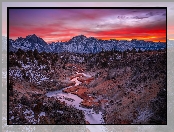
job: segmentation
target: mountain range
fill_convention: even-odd
[[[134,48],[137,50],[143,50],[141,51],[148,50],[155,50],[162,49],[166,48],[166,43],[164,42],[156,42],[140,40],[132,39],[131,41],[123,40],[117,40],[113,39],[109,40],[103,40],[92,37],[87,37],[83,35],[79,35],[74,37],[68,41],[64,42],[57,42],[47,43],[41,38],[33,34],[34,35],[29,35],[24,38],[20,37],[19,36],[16,40],[10,39],[9,40],[9,52],[12,51],[17,51],[19,48],[25,51],[29,50],[33,50],[37,49],[40,52],[44,51],[47,52],[51,52],[58,53],[68,51],[68,52],[81,53],[97,53],[103,50],[104,51],[109,51],[114,49],[116,50],[123,51],[128,49],[130,50]]]

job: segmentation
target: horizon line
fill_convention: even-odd
[[[127,41],[136,40],[140,41],[153,42],[167,42],[165,41],[157,41],[147,40],[134,38],[130,38],[124,39],[125,38],[121,39],[113,38],[114,37],[108,38],[103,39],[96,37],[92,37],[98,39],[99,40],[116,40],[121,41],[121,40],[125,41],[123,40]],[[93,36],[88,37],[82,34],[77,35],[72,37],[71,39],[64,41],[60,40],[54,41],[46,41],[41,37],[35,34],[32,34],[32,35],[28,35],[24,37],[25,38],[28,36],[30,36],[34,35],[38,37],[39,38],[43,39],[47,44],[58,42],[67,42],[73,38],[74,37],[81,36],[85,36],[87,38],[93,38],[91,37]],[[15,40],[19,38],[23,38],[23,37],[17,37],[14,39],[13,39],[9,37],[9,39]],[[168,40],[174,40],[174,38],[172,39],[165,39]],[[5,35],[4,37],[6,37]]]

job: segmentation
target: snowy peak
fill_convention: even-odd
[[[87,37],[83,35],[79,35],[74,37],[68,41],[69,43],[74,42],[81,42],[86,39],[87,39]]]
[[[45,49],[44,49],[47,44],[43,39],[39,37],[34,34],[33,35],[29,35],[25,37],[27,38],[18,37],[18,39],[14,40],[9,40],[9,43],[11,43],[12,47],[16,49],[20,49],[19,48],[25,51],[29,50],[33,50],[36,49],[40,52],[45,51]]]
[[[17,37],[19,38],[15,40],[16,42],[23,43],[27,42],[32,43],[36,43],[44,45],[48,44],[43,40],[43,39],[39,37],[34,34],[33,35],[29,35],[25,37],[27,38]]]
[[[79,35],[72,38],[80,39],[84,39],[88,38],[84,35]]]
[[[29,35],[24,38],[19,37],[17,40],[9,40],[9,44],[10,42],[12,46],[12,48],[19,49],[19,48],[26,51],[27,50],[33,50],[37,49],[40,52],[44,51],[47,52],[53,52],[58,53],[68,51],[68,52],[79,53],[97,53],[103,51],[101,50],[108,51],[115,50],[124,51],[128,49],[131,50],[134,48],[138,51],[139,50],[143,50],[141,51],[148,50],[157,50],[166,48],[166,43],[160,42],[156,42],[148,41],[133,39],[131,41],[125,40],[103,40],[92,37],[87,38],[87,37],[83,35],[79,35],[74,37],[68,41],[66,42],[58,42],[50,44],[48,44],[41,38],[33,34],[34,35]]]
[[[42,38],[38,37],[34,34],[32,35],[30,35],[26,37],[26,41],[27,40],[32,43],[39,43],[43,45],[46,45],[47,44]]]

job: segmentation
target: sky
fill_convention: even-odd
[[[99,39],[108,40],[110,39],[125,40],[137,39],[151,41],[166,41],[166,9],[138,9],[133,9],[9,9],[9,37],[13,39],[20,37],[25,37],[28,35],[36,34],[38,36],[42,38],[47,42],[67,41],[73,37],[82,34],[88,37],[95,37]]]
[[[173,24],[174,18],[174,2],[2,2],[2,36],[6,36],[7,38],[7,7],[167,7],[167,39],[174,40],[174,22]],[[48,37],[46,38],[45,36],[44,40],[48,41],[52,41],[63,40],[63,39],[56,37],[57,39],[52,38]],[[23,37],[27,36],[23,34]],[[37,34],[38,36],[40,35],[38,34]],[[12,37],[15,38],[15,36]],[[21,34],[20,36],[22,36]],[[105,38],[106,40],[106,37]]]

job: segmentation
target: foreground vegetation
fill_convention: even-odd
[[[42,52],[42,53],[37,52],[37,50],[25,52],[19,49],[16,53],[12,52],[9,53],[9,111],[9,123],[14,124],[30,124],[34,123],[39,124],[84,124],[86,123],[83,112],[65,104],[54,98],[49,98],[45,96],[46,91],[55,90],[64,88],[68,86],[72,86],[75,84],[68,80],[77,72],[91,73],[92,77],[89,81],[84,81],[84,78],[79,78],[83,83],[76,87],[80,92],[75,94],[85,100],[81,103],[86,107],[92,107],[97,111],[101,110],[104,114],[104,119],[106,124],[166,124],[167,121],[166,116],[167,109],[166,108],[167,99],[166,84],[166,50],[152,51],[137,51],[134,49],[122,52],[118,51],[103,51],[99,53],[93,54],[59,53],[60,54]],[[29,113],[30,110],[31,118],[27,117]],[[31,116],[33,112],[35,116]],[[82,93],[84,88],[85,92]]]

